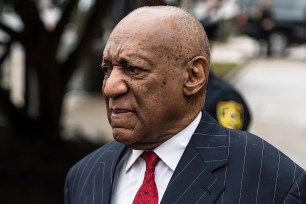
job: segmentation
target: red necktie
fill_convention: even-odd
[[[145,160],[146,164],[146,169],[144,177],[143,183],[140,187],[134,199],[133,204],[158,204],[158,193],[155,181],[155,176],[154,171],[155,173],[155,167],[159,161],[159,157],[153,152],[145,152],[140,156]]]

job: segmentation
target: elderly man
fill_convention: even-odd
[[[276,149],[261,139],[248,133],[227,129],[221,126],[204,111],[201,111],[204,103],[203,98],[208,77],[210,56],[207,38],[201,24],[185,11],[175,7],[143,7],[132,12],[117,25],[110,36],[103,53],[102,68],[105,74],[102,90],[106,101],[108,118],[113,130],[114,141],[105,145],[78,162],[68,173],[65,188],[65,203],[81,204],[86,203],[106,204],[141,203],[161,203],[165,204],[180,203],[194,204],[199,203],[246,203],[276,203],[306,203],[306,176],[305,171]]]

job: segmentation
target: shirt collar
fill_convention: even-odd
[[[200,121],[202,115],[201,111],[194,120],[184,129],[162,144],[156,148],[155,147],[154,151],[165,164],[173,171],[174,171],[184,151],[190,140]],[[132,166],[138,158],[144,151],[142,150],[133,150],[129,152],[128,159],[125,170],[128,171]]]

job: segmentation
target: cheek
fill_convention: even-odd
[[[161,80],[157,83],[153,85],[148,85],[143,88],[143,92],[142,97],[139,98],[140,102],[141,103],[139,103],[142,108],[142,110],[140,114],[144,117],[150,119],[148,120],[156,122],[163,114],[164,114],[166,110],[170,108],[169,106],[172,106],[173,91],[172,87],[168,86],[168,83],[166,79],[162,79],[164,80]]]
[[[143,93],[141,98],[143,101],[143,105],[150,109],[160,107],[163,103],[163,101],[167,96],[168,91],[166,85],[167,83],[165,79],[161,80],[157,80],[159,81],[155,83],[148,84],[142,87],[141,92]]]
[[[180,81],[181,81],[178,77],[181,73],[177,72],[173,70],[168,70],[162,71],[163,75],[155,77],[150,83],[143,84],[139,84],[134,86],[134,94],[136,97],[138,102],[137,102],[141,111],[139,114],[146,117],[149,115],[153,116],[157,116],[163,112],[168,109],[172,109],[173,108],[168,106],[175,106],[178,100],[182,100],[182,90],[180,87]],[[152,119],[154,118],[150,117],[152,121]]]
[[[140,118],[145,124],[151,121],[156,119],[156,117],[158,117],[160,109],[164,106],[164,102],[163,101],[166,96],[166,92],[163,83],[162,84],[159,79],[159,81],[155,83],[150,83],[139,86],[137,90],[135,86],[134,92],[135,91],[134,95],[137,101],[137,105],[138,113]]]

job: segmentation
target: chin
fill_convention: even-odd
[[[137,140],[134,136],[132,132],[128,130],[121,128],[114,128],[113,131],[113,137],[115,140],[128,146],[131,144],[135,143]]]

